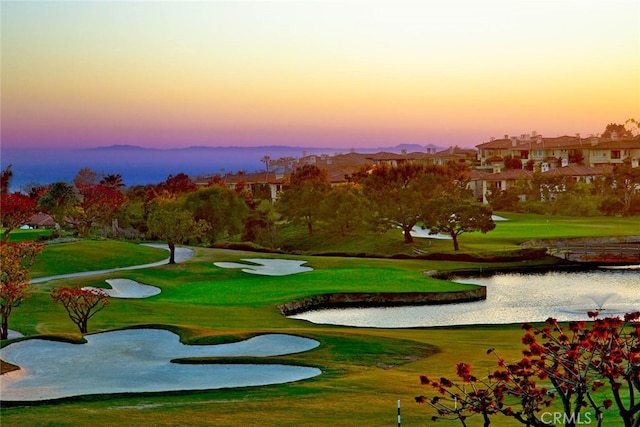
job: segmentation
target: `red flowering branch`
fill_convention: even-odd
[[[555,319],[548,319],[544,328],[535,329],[528,325],[524,326],[541,340],[541,344],[529,341],[529,350],[524,353],[533,356],[536,360],[538,369],[537,374],[541,377],[548,377],[560,395],[567,414],[572,414],[575,420],[583,407],[590,406],[596,411],[596,416],[601,418],[602,412],[612,406],[613,402],[608,398],[598,405],[590,394],[608,385],[625,427],[640,427],[640,402],[636,402],[636,394],[640,392],[640,344],[638,336],[640,312],[627,313],[623,319],[616,317],[599,318],[599,312],[589,312],[589,316],[594,319],[589,329],[586,322],[569,322],[565,331]],[[622,396],[628,396],[627,400]]]
[[[542,327],[536,328],[529,324],[524,324],[522,342],[525,346],[522,359],[509,365],[498,357],[498,368],[483,381],[471,375],[470,366],[463,363],[457,364],[457,375],[462,381],[462,386],[444,378],[434,381],[422,375],[421,383],[432,387],[445,397],[429,399],[423,396],[416,397],[416,402],[429,404],[436,409],[439,417],[456,418],[462,422],[470,415],[482,413],[485,427],[490,424],[489,416],[499,413],[513,418],[528,426],[546,426],[542,410],[552,404],[556,396],[561,400],[564,414],[563,419],[566,427],[574,427],[579,423],[581,413],[587,406],[594,410],[599,427],[602,425],[602,414],[615,403],[625,427],[640,427],[640,360],[640,312],[627,313],[623,319],[616,317],[599,318],[599,312],[589,312],[592,322],[569,322],[563,327],[555,319],[549,318]],[[592,393],[608,388],[613,398],[597,402]],[[552,389],[540,385],[536,382],[551,383]],[[488,353],[495,353],[492,348]]]
[[[492,415],[500,414],[512,417],[527,426],[545,427],[550,425],[536,417],[541,407],[549,406],[555,397],[544,388],[537,388],[536,383],[531,379],[533,375],[526,363],[519,363],[511,365],[505,365],[503,360],[499,359],[499,368],[485,379],[480,379],[471,374],[471,366],[465,363],[457,363],[456,368],[456,375],[462,380],[462,384],[458,384],[448,379],[432,380],[424,375],[420,377],[422,384],[430,386],[441,395],[430,399],[424,396],[415,397],[417,402],[427,404],[434,408],[438,415],[431,418],[436,421],[439,417],[459,420],[464,427],[468,417],[478,414],[482,415],[484,427],[490,426]],[[492,348],[488,353],[494,352]]]

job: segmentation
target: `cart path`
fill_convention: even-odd
[[[169,260],[169,256],[165,259],[157,262],[147,264],[123,267],[101,270],[89,271],[52,276],[48,276],[31,279],[31,283],[43,283],[51,280],[72,278],[85,277],[120,271],[142,269],[156,267],[168,264]],[[183,262],[193,257],[195,252],[190,248],[176,247],[175,254],[175,259],[176,263]],[[142,244],[146,246],[169,250],[168,246],[164,244]]]

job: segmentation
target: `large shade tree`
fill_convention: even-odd
[[[421,216],[426,227],[428,227],[433,234],[440,233],[449,235],[452,239],[455,251],[459,251],[459,245],[458,238],[461,234],[471,232],[477,231],[485,233],[494,229],[495,225],[492,218],[492,211],[485,206],[471,201],[467,199],[460,199],[448,197],[441,197],[431,201],[425,205],[425,209]]]
[[[355,182],[362,185],[364,194],[371,203],[371,215],[374,221],[385,230],[396,226],[402,230],[405,243],[413,243],[411,231],[420,220],[426,205],[431,199],[446,194],[456,194],[464,191],[465,183],[463,171],[455,167],[427,166],[420,164],[404,163],[397,166],[391,166],[384,164],[364,167],[352,175],[351,179]]]
[[[284,219],[296,222],[301,222],[306,225],[309,235],[313,235],[313,225],[317,218],[320,208],[320,204],[326,194],[330,190],[330,185],[326,171],[321,169],[314,165],[305,165],[292,173],[284,187],[284,190],[276,206],[278,211]]]
[[[42,195],[38,201],[38,208],[52,215],[61,228],[66,222],[67,218],[73,211],[80,198],[77,189],[72,185],[66,182],[60,181],[51,185],[46,193]]]
[[[175,264],[175,249],[177,244],[181,244],[193,239],[197,239],[203,236],[209,230],[209,225],[203,220],[194,220],[192,213],[185,209],[181,203],[171,199],[159,199],[153,202],[148,213],[146,225],[149,234],[167,242],[170,252],[170,257],[169,264]]]
[[[350,183],[333,187],[326,195],[320,207],[320,216],[328,229],[343,236],[359,228],[364,226],[369,208],[369,203],[364,195],[361,187]]]
[[[629,162],[625,162],[615,166],[611,174],[606,177],[606,182],[608,183],[607,196],[602,205],[601,210],[609,214],[620,214],[628,216],[637,215],[640,211],[640,167],[633,168]]]
[[[156,186],[159,193],[166,193],[170,195],[175,196],[182,194],[192,192],[197,190],[197,186],[189,176],[182,172],[175,175],[169,175],[165,181],[160,183]]]
[[[208,231],[206,234],[210,243],[214,243],[219,239],[231,235],[239,234],[243,228],[243,223],[248,213],[248,207],[244,200],[234,191],[222,186],[216,185],[209,187],[200,189],[194,192],[187,194],[184,200],[184,208],[191,213],[196,221],[201,220],[208,224]]]
[[[91,228],[94,223],[106,225],[110,222],[118,208],[123,204],[125,199],[122,193],[107,187],[100,185],[90,185],[79,188],[79,200],[75,205],[73,210],[69,211],[69,220],[82,236],[86,236],[90,233]]]

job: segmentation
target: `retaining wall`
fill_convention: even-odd
[[[443,304],[463,302],[477,301],[486,299],[486,288],[482,286],[477,288],[462,291],[442,292],[417,292],[383,293],[335,293],[318,295],[304,298],[278,305],[279,310],[286,316],[317,309],[359,307],[376,307]]]

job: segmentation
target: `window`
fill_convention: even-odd
[[[611,150],[611,159],[620,159],[621,157],[621,151],[619,150]]]

